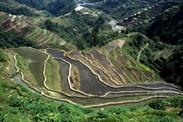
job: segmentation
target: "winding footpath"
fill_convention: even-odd
[[[141,54],[149,45],[149,43],[148,43],[139,51],[138,55],[137,60],[139,63]]]

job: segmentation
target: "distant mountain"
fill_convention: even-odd
[[[8,13],[20,15],[21,14],[28,15],[32,15],[37,14],[41,11],[45,11],[53,15],[55,15],[57,16],[65,14],[73,10],[74,10],[75,6],[76,5],[74,0],[7,0],[9,1],[4,0],[0,2],[0,11],[8,12]]]
[[[139,9],[141,9],[147,6],[149,6],[157,2],[157,0],[143,0],[145,1],[138,0],[134,1],[130,0],[87,0],[88,3],[96,3],[96,6],[95,7],[107,13],[108,15],[109,13],[112,17],[120,19],[121,17],[126,15],[126,16],[130,13]],[[98,2],[98,6],[97,4]]]
[[[19,15],[33,16],[37,15],[36,9],[35,11],[33,8],[32,8],[22,4],[16,2],[12,0],[7,0],[9,1],[5,0],[1,0],[3,1],[0,1],[0,11],[2,12],[6,12],[10,14]]]
[[[142,30],[145,26],[149,26],[154,21],[156,17],[162,13],[165,9],[169,8],[174,5],[179,4],[179,3],[181,0],[157,0],[124,0],[87,0],[80,2],[82,6],[84,6],[90,8],[94,8],[101,11],[110,16],[114,19],[117,20],[117,25],[119,25],[126,28],[129,31],[137,31]]]
[[[75,4],[74,0],[56,0],[52,2],[47,5],[44,9],[48,11],[52,14],[58,16],[64,14],[66,14],[74,10],[76,4]]]
[[[19,3],[24,4],[33,8],[39,9],[42,10],[40,9],[45,9],[49,4],[56,1],[57,0],[13,0]]]

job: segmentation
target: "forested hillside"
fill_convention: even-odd
[[[159,65],[161,65],[160,72],[163,78],[165,78],[167,81],[174,82],[177,84],[181,85],[183,88],[183,79],[182,75],[183,65],[182,61],[183,57],[182,48],[183,50],[183,8],[183,4],[179,6],[175,6],[170,9],[169,9],[166,11],[159,17],[157,19],[151,26],[147,31],[149,37],[156,39],[154,40],[158,39],[167,44],[172,45],[175,49],[172,54],[167,59],[163,59],[163,57],[161,57],[164,62],[158,62]]]
[[[169,44],[178,45],[182,45],[183,43],[183,10],[183,4],[179,6],[174,6],[166,10],[162,15],[157,18],[155,22],[151,25],[147,31],[148,36],[152,38],[153,37],[159,37],[161,41],[162,41]]]
[[[148,6],[152,5],[154,3],[158,1],[154,0],[156,1],[153,0],[143,1],[138,0],[134,1],[128,0],[87,0],[87,2],[91,3],[89,2],[96,4],[95,5],[97,6],[93,6],[105,12],[115,18],[119,20],[120,19],[124,17],[124,16],[128,16],[128,14],[136,12],[136,11]],[[89,7],[90,5],[91,4],[88,4]],[[92,4],[91,5],[91,7],[93,7]]]
[[[13,2],[10,0],[11,1],[3,0],[1,1],[0,2],[0,11],[2,12],[6,12],[10,14],[21,15],[32,16],[36,16],[37,15],[35,10],[34,10],[27,6],[18,4],[18,3]]]
[[[0,1],[0,10],[6,12],[13,14],[19,15],[21,14],[30,16],[40,14],[40,10],[43,11],[45,11],[51,14],[51,15],[55,15],[57,16],[61,15],[66,14],[71,11],[74,10],[75,4],[74,0],[7,0],[9,1],[4,0],[2,1]]]
[[[149,44],[145,49],[144,53],[142,53],[142,57],[140,61],[156,70],[166,81],[180,85],[183,87],[182,70],[182,57],[183,57],[182,53],[182,49],[183,45],[182,46],[183,30],[183,20],[182,16],[183,12],[183,8],[182,4],[180,4],[167,9],[159,16],[157,18],[152,24],[151,26],[147,28],[146,33],[149,38],[143,36],[139,34],[134,34],[137,36],[131,36],[134,37],[129,39],[131,40],[129,43],[131,50],[128,51],[135,56],[136,52],[138,52],[141,48],[147,44]]]
[[[0,47],[3,48],[11,48],[15,47],[30,46],[34,46],[34,43],[26,39],[20,34],[16,32],[5,32],[1,30],[3,29],[0,29]]]

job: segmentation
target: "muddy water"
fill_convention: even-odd
[[[98,95],[102,95],[111,90],[112,90],[111,88],[107,88],[107,86],[106,86],[100,82],[97,76],[92,73],[90,69],[80,62],[75,60],[73,60],[65,56],[64,57],[64,52],[53,50],[49,50],[47,51],[53,55],[53,56],[57,58],[61,58],[65,60],[78,67],[78,68],[80,75],[80,81],[81,86],[80,90],[86,93],[91,94]],[[118,91],[120,91],[119,89]]]
[[[148,87],[146,88],[150,87],[148,88],[154,88],[163,87],[171,89],[175,89],[175,92],[177,90],[178,91],[182,90],[181,89],[177,87],[172,85],[173,84],[163,83],[159,82],[158,84],[158,82],[156,83],[143,84],[139,84],[139,86]]]
[[[99,98],[95,97],[89,98],[91,97],[83,98],[73,97],[69,97],[64,95],[58,94],[55,96],[54,94],[53,96],[51,95],[49,96],[54,97],[55,97],[59,99],[66,99],[79,104],[82,105],[94,105],[106,103],[111,102],[119,102],[129,100],[138,100],[142,98],[150,96],[154,96],[156,94],[147,94],[143,93],[145,94],[133,95],[127,94],[127,96],[115,97],[111,99],[112,98]],[[20,75],[16,75],[12,80],[17,84],[18,84],[24,87],[28,90],[33,92],[34,93],[40,94],[37,92],[36,92],[26,84],[23,82]],[[169,96],[172,95],[177,95],[175,94],[169,94]],[[161,95],[160,93],[159,95]],[[166,95],[165,93],[164,95]]]
[[[43,71],[44,69],[44,62],[46,59],[47,58],[46,55],[38,51],[31,48],[24,47],[15,49],[13,50],[19,55],[25,59],[26,59],[27,64],[28,63],[30,70],[34,77],[37,83],[40,87],[43,87],[44,85],[43,81],[44,81]]]
[[[69,70],[69,64],[66,63],[61,60],[57,60],[59,63],[60,67],[60,71],[61,85],[63,91],[65,92],[70,93],[68,80]]]
[[[97,50],[92,50],[91,53],[94,57],[96,59],[100,62],[102,66],[106,68],[108,71],[109,69],[109,73],[110,71],[113,75],[114,73],[115,78],[119,80],[119,81],[123,80],[118,76],[120,75],[117,75],[111,68],[113,67],[108,67],[112,65],[106,60],[105,56],[100,54]]]
[[[106,85],[100,81],[96,75],[92,73],[90,69],[80,62],[75,60],[73,60],[66,56],[64,56],[64,52],[56,50],[50,49],[46,50],[55,57],[57,58],[61,58],[65,60],[78,67],[78,69],[80,73],[80,82],[81,86],[80,90],[88,94],[99,95],[103,95],[108,92],[112,92],[129,91],[135,91],[144,90],[143,88],[136,86],[125,87],[117,88],[113,88]],[[158,88],[158,86],[153,84],[151,88]],[[167,90],[171,88],[165,86],[165,89],[160,89],[163,90]],[[149,91],[153,91],[155,90],[150,90],[149,88]],[[174,89],[173,87],[170,89]],[[144,87],[146,86],[144,85],[143,85]]]
[[[62,91],[69,94],[70,95],[74,95],[83,96],[83,95],[70,89],[69,80],[68,82],[69,71],[70,65],[67,63],[61,60],[57,60],[60,66],[60,73],[61,83]]]

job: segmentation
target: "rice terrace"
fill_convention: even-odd
[[[183,0],[0,0],[0,122],[101,122],[183,122],[183,15]]]
[[[182,95],[182,91],[177,87],[171,84],[166,83],[162,81],[156,81],[152,80],[155,79],[152,72],[148,70],[142,70],[137,66],[136,68],[132,68],[124,66],[125,63],[131,63],[133,66],[134,60],[125,58],[123,61],[123,55],[119,55],[115,58],[120,59],[124,62],[120,67],[120,63],[113,59],[109,59],[111,58],[109,52],[105,48],[95,49],[89,50],[84,53],[76,50],[70,52],[66,52],[62,50],[49,48],[47,49],[42,49],[38,50],[33,48],[22,47],[20,48],[16,48],[9,50],[12,52],[14,59],[14,65],[16,70],[16,74],[18,74],[13,77],[18,77],[29,87],[39,93],[48,98],[80,105],[84,107],[101,107],[113,105],[119,105],[135,103],[139,103],[150,100],[158,98],[166,98],[170,96],[178,95]]]

